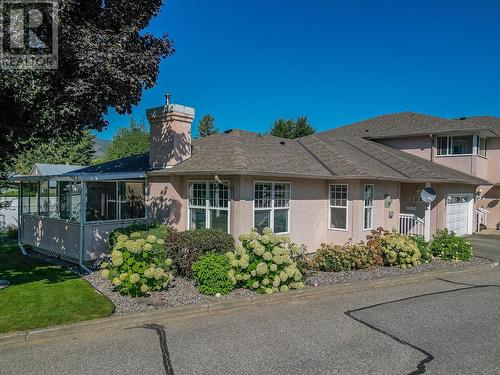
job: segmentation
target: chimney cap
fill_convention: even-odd
[[[171,95],[170,93],[166,93],[165,96],[165,103],[167,106],[170,105],[171,101]]]

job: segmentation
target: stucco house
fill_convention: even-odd
[[[446,227],[462,235],[478,230],[478,217],[487,227],[495,227],[500,220],[497,185],[500,181],[500,118],[482,117],[451,120],[408,112],[386,115],[295,140],[283,139],[236,129],[192,141],[191,132],[194,108],[168,103],[147,111],[150,128],[150,153],[52,175],[17,176],[22,204],[19,237],[20,245],[28,244],[48,253],[85,264],[105,256],[108,250],[106,240],[114,228],[156,219],[182,230],[196,228],[217,228],[236,236],[253,228],[271,227],[276,233],[288,233],[294,242],[305,245],[312,253],[323,243],[342,243],[362,240],[373,229],[379,227],[430,236],[439,229]],[[427,207],[420,199],[420,191],[427,186],[437,191],[437,199]],[[54,186],[57,199],[47,205],[49,190],[47,186]]]

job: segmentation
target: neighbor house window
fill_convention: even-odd
[[[363,222],[363,226],[364,230],[372,229],[373,225],[373,209],[374,189],[374,185],[370,184],[366,184],[364,187],[364,205]]]
[[[229,186],[225,183],[220,183],[213,181],[198,181],[196,182],[189,182],[188,189],[188,201],[189,223],[189,229],[202,229],[207,228],[218,229],[228,233],[229,231]]]
[[[290,190],[291,192],[290,183],[266,182],[255,182],[254,187],[254,226],[260,233],[266,227],[271,228],[274,233],[289,233]]]
[[[330,228],[333,229],[343,230],[347,230],[347,215],[348,209],[347,205],[348,199],[348,184],[336,184],[334,185],[330,185]]]
[[[437,155],[469,155],[473,154],[474,136],[470,135],[471,136],[459,136],[441,137],[437,137]]]
[[[486,157],[487,143],[487,139],[483,137],[479,137],[478,146],[478,155],[483,156],[481,157]]]

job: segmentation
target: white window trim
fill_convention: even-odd
[[[292,190],[292,186],[291,182],[283,181],[254,181],[253,198],[252,228],[255,228],[255,211],[270,211],[270,222],[271,228],[275,234],[290,234],[291,221],[291,214]],[[255,190],[256,184],[272,184],[271,193],[271,207],[255,207]],[[274,196],[275,188],[275,184],[288,184],[290,188],[289,187],[290,194],[289,198],[288,207],[274,207],[275,202]],[[288,231],[284,232],[274,232],[274,210],[288,210],[287,220],[288,222]]]
[[[488,141],[487,137],[477,136],[477,155],[482,158],[487,159]],[[485,143],[484,152],[484,156],[480,154],[481,148],[481,139],[484,139]]]
[[[208,212],[212,209],[217,209],[225,211],[228,211],[227,233],[231,235],[231,229],[230,225],[231,221],[231,190],[230,186],[229,181],[223,181],[219,182],[214,180],[187,180],[187,195],[186,193],[187,200],[187,229],[191,231],[190,224],[190,208],[200,209],[204,209],[206,217],[205,224],[205,229],[210,229],[211,223],[211,218]],[[228,190],[228,207],[211,207],[210,204],[209,188],[208,185],[210,183],[221,183],[227,186]],[[207,193],[204,206],[196,205],[191,205],[190,200],[190,185],[194,183],[204,183],[207,189]]]
[[[444,136],[436,136],[435,146],[436,148],[436,157],[454,157],[469,156],[478,155],[478,136],[476,135],[472,135],[473,139],[472,153],[466,154],[453,154],[449,153],[450,149],[452,148],[451,144],[451,140],[455,137],[460,137],[471,136],[471,134],[464,134],[466,135]],[[447,138],[447,145],[446,154],[439,154],[438,142],[438,138]]]
[[[329,184],[328,197],[328,228],[331,230],[346,232],[350,231],[349,230],[349,185],[347,184]],[[346,206],[337,206],[331,205],[331,190],[333,186],[346,186],[347,190],[346,201]],[[346,227],[345,229],[341,228],[332,227],[331,220],[331,208],[346,208]]]
[[[364,231],[372,230],[373,229],[374,217],[374,211],[375,195],[374,184],[364,184],[363,189],[363,203],[362,226]],[[365,195],[366,191],[366,186],[372,186],[372,205],[367,207],[366,203],[366,199]],[[365,227],[365,216],[366,208],[371,208],[371,226],[368,228]]]

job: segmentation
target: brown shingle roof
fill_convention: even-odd
[[[449,132],[466,131],[474,131],[489,130],[488,126],[467,121],[461,120],[453,120],[422,114],[411,112],[400,112],[402,113],[386,114],[358,122],[326,131],[319,134],[320,137],[327,140],[343,138],[359,137],[370,138],[381,138],[405,136],[425,135]]]
[[[170,168],[150,172],[151,175],[164,175],[175,174],[188,175],[192,174],[247,175],[259,175],[335,179],[345,178],[386,179],[402,181],[455,182],[483,185],[486,181],[434,163],[392,148],[359,137],[353,138],[325,140],[319,134],[296,140],[290,140],[238,130],[224,134],[218,134],[199,139],[193,142],[192,155],[189,159]]]

